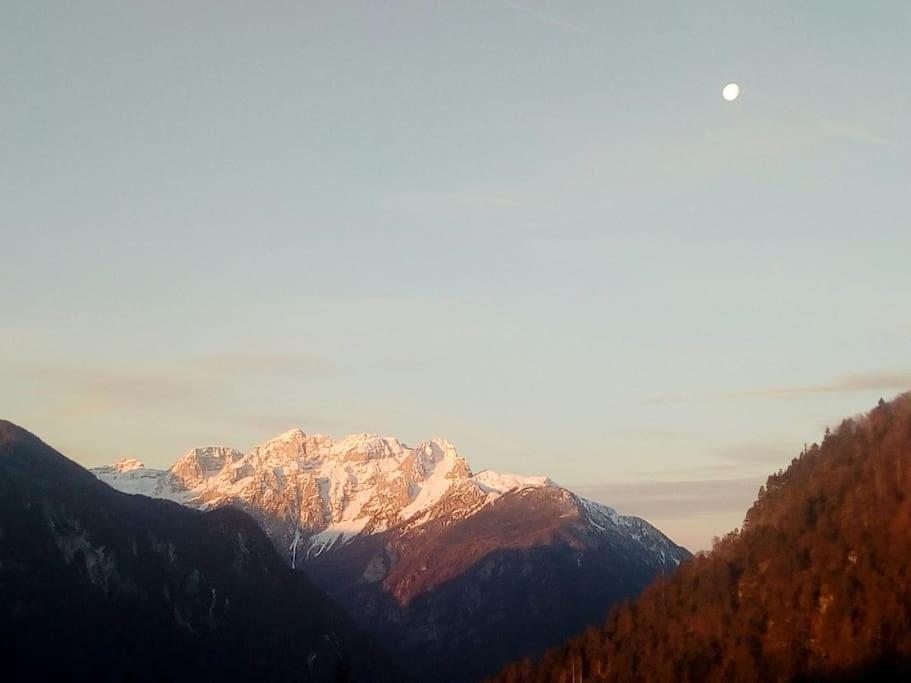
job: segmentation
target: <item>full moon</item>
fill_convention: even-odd
[[[736,83],[729,83],[723,87],[722,92],[723,99],[728,102],[733,101],[737,99],[740,93],[740,86]]]

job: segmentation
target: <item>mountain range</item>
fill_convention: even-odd
[[[450,444],[436,439],[412,449],[393,439],[359,435],[338,441],[293,430],[247,453],[217,446],[192,451],[163,471],[126,460],[90,473],[17,426],[0,420],[0,660],[5,680],[175,681],[190,680],[357,681],[475,681],[489,675],[491,683],[622,682],[902,681],[911,679],[911,493],[911,393],[843,422],[767,479],[742,526],[694,558],[644,522],[582,498],[546,478],[473,472]],[[137,494],[118,492],[102,480]]]
[[[449,442],[437,438],[412,448],[393,438],[360,433],[337,440],[295,429],[244,453],[224,446],[192,449],[167,469],[152,469],[131,458],[93,471],[99,479],[122,491],[166,499],[206,511],[232,505],[253,516],[291,567],[304,572],[392,654],[416,680],[473,681],[492,673],[511,659],[539,653],[600,618],[612,604],[635,595],[658,576],[671,572],[691,555],[646,522],[580,497],[545,477],[508,476],[487,470],[475,473]]]

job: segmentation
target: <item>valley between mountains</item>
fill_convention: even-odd
[[[450,444],[435,440],[410,448],[393,439],[362,435],[338,441],[293,430],[245,454],[224,447],[193,450],[167,470],[151,470],[132,460],[89,472],[20,427],[0,420],[0,660],[5,680],[174,681],[237,680],[345,682],[490,681],[506,683],[850,681],[907,681],[911,672],[911,601],[908,577],[911,457],[911,393],[837,425],[768,479],[742,525],[695,558],[643,521],[586,500],[547,479],[473,472]]]
[[[691,554],[644,521],[580,497],[546,478],[500,474],[487,470],[475,473],[450,443],[436,438],[412,448],[393,438],[362,434],[339,439],[292,430],[245,453],[226,447],[196,448],[180,458],[167,470],[150,469],[131,459],[92,470],[100,480],[121,491],[170,500],[203,511],[234,505],[252,515],[289,566],[308,575],[417,680],[474,681],[497,671],[508,661],[537,654],[602,618],[612,604],[635,595],[658,576],[670,573]]]

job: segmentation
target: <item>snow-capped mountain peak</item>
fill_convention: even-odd
[[[120,472],[125,472],[138,469],[141,469],[145,467],[144,463],[134,458],[124,458],[119,460],[109,467]]]
[[[226,466],[237,461],[244,456],[241,452],[231,448],[222,446],[211,446],[191,450],[182,456],[170,469],[171,475],[180,482],[181,486],[186,489],[195,489],[204,485],[208,480],[222,472]]]
[[[238,505],[256,517],[278,548],[296,565],[302,557],[308,560],[345,545],[356,538],[398,529],[407,534],[432,521],[442,519],[452,521],[467,519],[506,496],[522,495],[535,490],[551,490],[573,504],[594,534],[624,529],[635,535],[639,530],[632,518],[622,517],[611,509],[581,499],[545,477],[502,474],[486,469],[475,474],[451,442],[435,437],[412,448],[395,438],[366,433],[355,434],[336,440],[331,437],[292,429],[251,449],[247,454],[225,446],[198,447],[184,454],[168,470],[147,469],[138,461],[129,459],[94,470],[96,476],[122,491],[169,499],[201,509],[228,504]]]
[[[166,498],[203,508],[229,503],[238,504],[258,517],[273,537],[284,538],[292,555],[306,538],[309,553],[320,553],[361,533],[376,533],[412,518],[438,502],[454,486],[473,477],[469,466],[450,442],[435,437],[412,449],[397,439],[366,433],[349,435],[339,440],[294,428],[252,449],[248,454],[223,446],[198,447],[181,456],[168,470],[147,469],[139,461],[122,461],[113,466],[96,468],[95,475],[123,491]]]
[[[524,476],[508,474],[502,474],[489,470],[484,470],[474,475],[473,480],[486,491],[503,494],[510,491],[531,488],[538,488],[546,486],[556,486],[555,482],[544,476]]]
[[[167,469],[155,470],[132,461],[94,470],[97,477],[121,490],[174,500],[200,509],[234,504],[253,516],[292,567],[302,569],[351,613],[361,626],[421,664],[419,680],[433,680],[440,655],[462,662],[476,650],[476,642],[499,638],[505,627],[550,629],[574,609],[568,628],[578,629],[618,600],[635,593],[657,575],[671,571],[690,554],[641,519],[621,515],[611,508],[586,500],[544,476],[507,475],[486,469],[475,473],[453,444],[436,437],[412,447],[393,437],[362,433],[338,439],[294,428],[243,453],[223,446],[193,449]]]

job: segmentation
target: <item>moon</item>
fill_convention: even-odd
[[[730,102],[735,100],[739,97],[740,93],[740,86],[736,83],[732,82],[725,85],[722,90],[722,96],[724,100]]]

